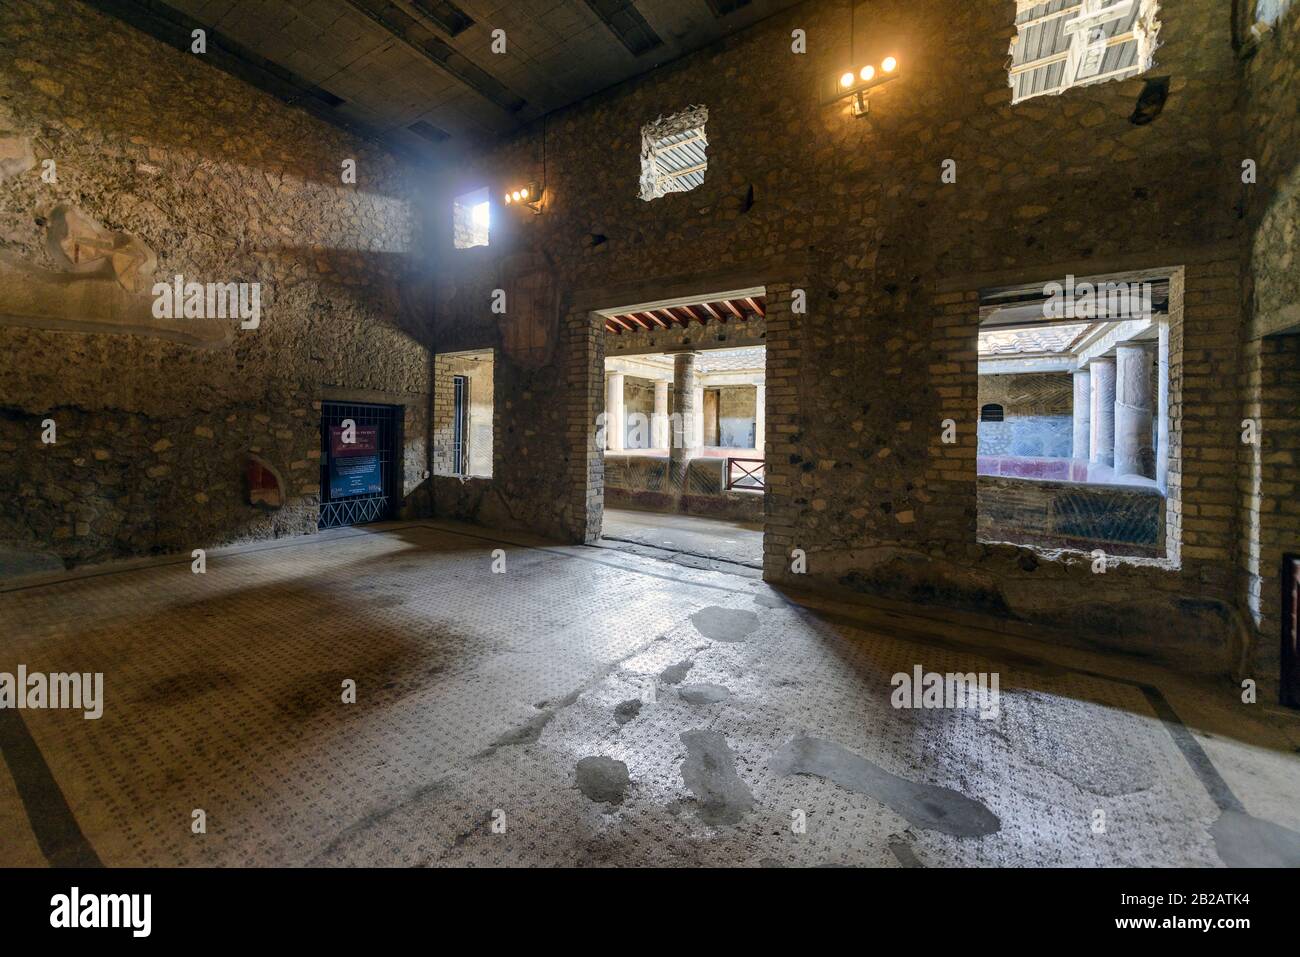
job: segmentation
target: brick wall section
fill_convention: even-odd
[[[1247,458],[1239,483],[1243,521],[1243,566],[1248,576],[1246,606],[1260,633],[1258,653],[1250,663],[1252,675],[1259,675],[1268,688],[1277,672],[1281,614],[1280,573],[1283,554],[1300,552],[1300,400],[1300,334],[1256,339],[1248,344],[1245,376],[1252,398],[1246,408],[1246,417],[1258,423],[1258,444],[1245,446]]]

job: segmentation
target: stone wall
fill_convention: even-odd
[[[1107,486],[980,475],[978,482],[978,537],[981,542],[1013,542],[1017,544],[1031,544],[1054,549],[1067,548],[1091,553],[1098,549],[1108,556],[1140,556],[1156,558],[1163,557],[1164,498],[1157,489]]]
[[[726,488],[726,459],[717,457],[697,457],[690,460],[686,472],[685,489],[680,492],[673,486],[669,476],[669,463],[667,455],[608,455],[604,457],[604,499],[612,507],[628,507],[654,511],[680,513],[750,522],[762,521],[764,512],[763,496],[755,492]]]
[[[981,410],[988,404],[997,404],[1003,408],[1003,421],[978,421],[978,450],[980,455],[999,455],[1057,457],[1069,457],[1072,452],[1072,421],[1073,383],[1069,373],[1027,373],[1002,375],[979,375],[976,403]]]
[[[1283,553],[1300,551],[1300,481],[1296,470],[1300,463],[1300,380],[1296,367],[1300,344],[1300,162],[1300,114],[1294,106],[1300,96],[1300,5],[1293,3],[1272,30],[1246,51],[1243,107],[1248,135],[1243,157],[1257,164],[1257,183],[1241,185],[1241,202],[1250,230],[1249,269],[1243,291],[1248,324],[1242,373],[1242,418],[1258,425],[1257,442],[1239,442],[1238,506],[1241,514],[1239,562],[1242,600],[1259,640],[1245,670],[1259,681],[1266,696],[1271,696],[1278,676],[1281,621],[1280,571]]]
[[[629,375],[624,379],[625,427],[625,447],[630,449],[637,448],[650,448],[653,436],[651,427],[654,410],[654,381]],[[671,387],[669,387],[669,398],[671,403]],[[633,415],[640,417],[632,420]]]
[[[557,114],[541,125],[448,176],[438,207],[447,211],[457,190],[541,178],[546,154],[544,215],[507,215],[490,248],[444,259],[438,337],[460,349],[501,340],[504,322],[487,314],[488,293],[508,257],[543,254],[560,303],[554,355],[541,367],[502,360],[511,452],[521,463],[496,484],[513,507],[509,520],[583,541],[599,526],[603,464],[593,441],[604,351],[617,346],[590,310],[764,284],[768,302],[766,575],[769,579],[1010,614],[1121,648],[1158,653],[1190,668],[1221,670],[1242,640],[1235,614],[1236,482],[1242,233],[1237,176],[1223,161],[1239,152],[1242,133],[1229,20],[1221,0],[1190,0],[1165,6],[1155,75],[1171,77],[1169,103],[1152,124],[1129,123],[1144,79],[1105,83],[1012,106],[1005,68],[1015,4],[880,0],[858,22],[861,49],[890,37],[902,64],[900,78],[872,92],[870,115],[855,119],[846,102],[819,106],[818,85],[842,68],[850,14],[846,5],[813,2]],[[1168,563],[1121,562],[1099,577],[1085,557],[1037,555],[976,541],[977,332],[983,287],[1179,265],[1184,322],[1172,338],[1170,524],[1178,537]],[[698,102],[709,107],[708,171],[702,187],[646,203],[636,197],[641,124]],[[790,52],[790,35],[798,27],[811,39],[806,56]],[[790,574],[790,550],[807,550],[808,574]],[[957,162],[957,183],[942,183],[942,163]],[[957,424],[957,443],[942,442],[943,422]],[[797,288],[807,312],[791,313]]]
[[[404,515],[427,513],[429,360],[422,338],[424,317],[405,278],[421,229],[412,209],[413,179],[392,157],[205,65],[201,56],[178,52],[80,3],[24,0],[0,5],[0,379],[0,536],[11,572],[315,531],[319,495],[320,401],[328,398],[392,403],[405,407]],[[260,323],[244,330],[236,320],[154,318],[151,284],[178,275],[189,281],[261,284]],[[286,503],[279,510],[249,503],[243,465],[247,453],[261,457],[284,479]],[[357,160],[357,185],[341,182],[344,159]],[[58,426],[55,444],[40,441],[47,418]],[[78,247],[66,241],[72,230],[91,241]]]
[[[755,437],[756,413],[755,409],[757,390],[752,386],[723,386],[718,389],[718,411],[720,440],[718,445],[722,447],[742,449],[752,449]]]

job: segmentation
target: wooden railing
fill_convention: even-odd
[[[759,490],[765,490],[765,460],[760,458],[750,458],[728,457],[726,461],[727,478],[726,489]]]

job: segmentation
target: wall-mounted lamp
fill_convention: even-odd
[[[541,202],[544,189],[533,182],[527,185],[507,190],[504,195],[504,201],[507,206],[525,206],[537,214],[541,213]]]
[[[896,56],[886,56],[879,64],[868,64],[861,67],[856,73],[850,70],[844,72],[839,76],[838,81],[828,85],[823,90],[822,101],[823,105],[829,105],[845,98],[852,98],[853,113],[856,117],[866,115],[868,111],[868,104],[865,93],[870,90],[894,79],[899,75],[899,62]]]

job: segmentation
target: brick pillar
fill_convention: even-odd
[[[654,406],[652,419],[651,444],[652,449],[666,449],[670,447],[668,408],[668,394],[669,382],[665,380],[655,380],[654,385]]]
[[[755,447],[760,457],[765,456],[766,392],[765,382],[756,383],[755,426],[755,437],[754,441]]]
[[[1114,358],[1104,357],[1093,360],[1090,364],[1091,405],[1090,412],[1090,462],[1110,466],[1114,465],[1114,445],[1115,385],[1116,367]]]
[[[697,389],[696,352],[679,352],[674,354],[674,389],[676,421],[670,451],[670,478],[675,488],[679,490],[684,488],[687,465],[690,458],[699,453],[701,440],[698,421],[702,419],[702,409],[697,407],[702,390]]]
[[[1090,374],[1087,367],[1073,370],[1073,402],[1072,406],[1073,432],[1072,459],[1087,461],[1090,456],[1091,391]]]
[[[624,400],[624,373],[608,373],[606,380],[606,448],[610,451],[623,451],[625,447],[626,427]]]
[[[1116,389],[1114,423],[1114,467],[1117,475],[1137,475],[1149,478],[1155,478],[1155,451],[1153,447],[1152,358],[1148,343],[1128,342],[1117,345],[1116,368]]]

